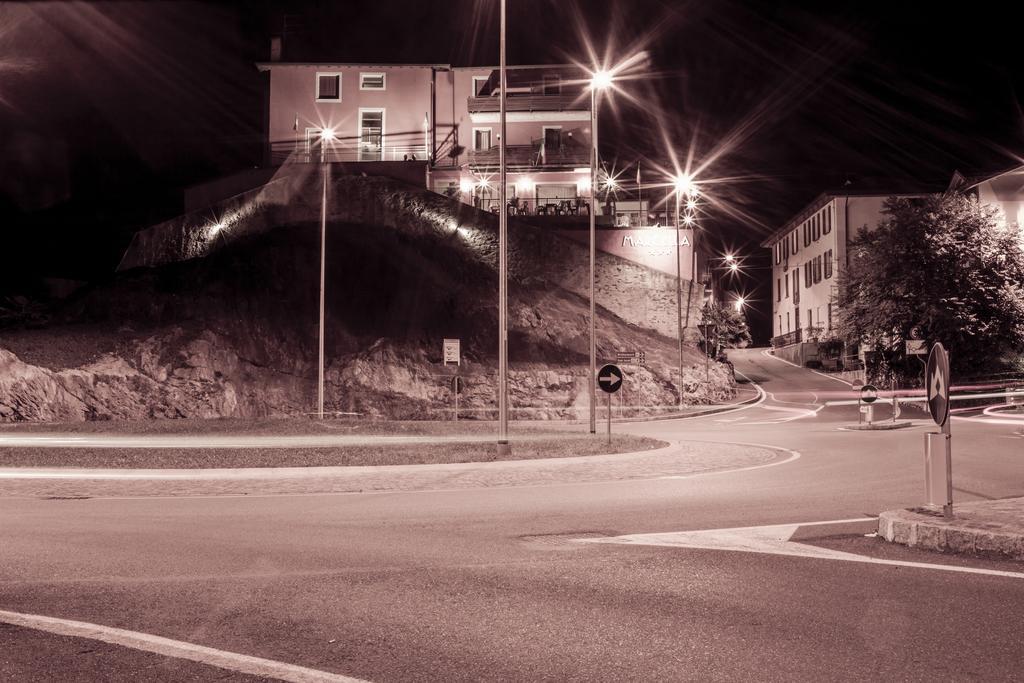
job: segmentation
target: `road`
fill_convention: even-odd
[[[914,428],[861,433],[840,429],[857,420],[856,406],[825,406],[852,396],[849,386],[750,350],[731,354],[738,372],[763,386],[765,401],[737,411],[695,419],[616,425],[621,429],[668,439],[768,445],[789,450],[768,466],[693,476],[367,494],[45,500],[25,498],[0,499],[0,610],[81,621],[365,680],[709,680],[1018,679],[1024,655],[1024,576],[1013,563],[947,558],[866,539],[878,511],[921,503],[923,413],[912,413]],[[1024,440],[1015,421],[977,411],[953,422],[957,500],[1024,495]],[[71,657],[65,637],[7,625],[0,629],[0,678],[93,679],[98,671],[94,652]],[[155,680],[208,679],[217,668],[104,644],[105,676],[114,679],[145,675]],[[993,573],[960,573],[919,564],[970,567]],[[877,564],[837,559],[845,553],[897,564]],[[733,529],[792,524],[769,530]],[[677,532],[723,530],[685,536]]]

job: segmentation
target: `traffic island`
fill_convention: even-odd
[[[878,522],[878,534],[887,541],[912,547],[948,553],[957,553],[1024,561],[1024,497],[991,501],[979,501],[955,504],[953,518],[946,519],[941,511],[921,507],[881,512]]]
[[[889,430],[905,428],[913,426],[913,422],[908,420],[903,421],[891,421],[853,424],[845,426],[844,429],[858,431],[881,430]]]

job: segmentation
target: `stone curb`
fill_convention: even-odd
[[[875,422],[870,424],[853,424],[847,425],[843,428],[850,431],[859,431],[890,430],[906,428],[914,426],[913,421],[899,421],[895,422]]]
[[[748,399],[734,403],[715,406],[707,409],[686,413],[675,413],[663,415],[651,416],[644,416],[632,418],[612,418],[613,424],[659,421],[702,417],[722,413],[755,403],[762,398],[762,393],[758,392],[756,395]]]
[[[1024,561],[1024,518],[1013,528],[1006,524],[987,524],[988,528],[981,528],[984,523],[978,520],[944,519],[941,513],[916,508],[886,511],[881,513],[878,520],[878,534],[888,541],[912,547],[942,552],[994,556]]]

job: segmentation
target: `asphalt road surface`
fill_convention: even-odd
[[[879,511],[923,503],[922,433],[928,429],[924,412],[907,412],[916,425],[904,430],[861,432],[841,429],[858,420],[857,406],[825,404],[854,397],[850,386],[750,350],[730,354],[738,371],[764,388],[765,401],[737,411],[693,419],[616,425],[616,429],[676,440],[762,444],[789,450],[771,465],[696,476],[460,490],[328,495],[50,500],[15,498],[0,500],[0,613],[42,615],[167,639],[153,654],[131,640],[76,654],[66,637],[14,626],[0,627],[0,679],[80,680],[133,678],[148,665],[165,678],[208,680],[213,672],[245,680],[247,656],[267,663],[262,675],[313,681],[320,671],[367,680],[1019,680],[1024,659],[1024,568],[1014,563],[950,558],[888,545],[867,536]],[[977,409],[953,420],[956,501],[1024,495],[1024,438],[1014,417]],[[175,669],[184,645],[204,647],[193,663]],[[207,651],[225,655],[213,669],[204,663]],[[849,555],[891,563],[851,561]]]

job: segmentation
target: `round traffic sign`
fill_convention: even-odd
[[[932,347],[928,360],[926,370],[926,383],[928,407],[933,421],[940,426],[946,425],[949,415],[949,398],[950,376],[948,355],[941,343],[936,343]]]
[[[878,390],[874,385],[866,384],[860,388],[860,400],[869,404],[875,402],[877,399]]]
[[[621,370],[618,366],[611,364],[606,364],[598,371],[597,380],[599,388],[608,393],[615,393],[622,387],[623,374]]]

